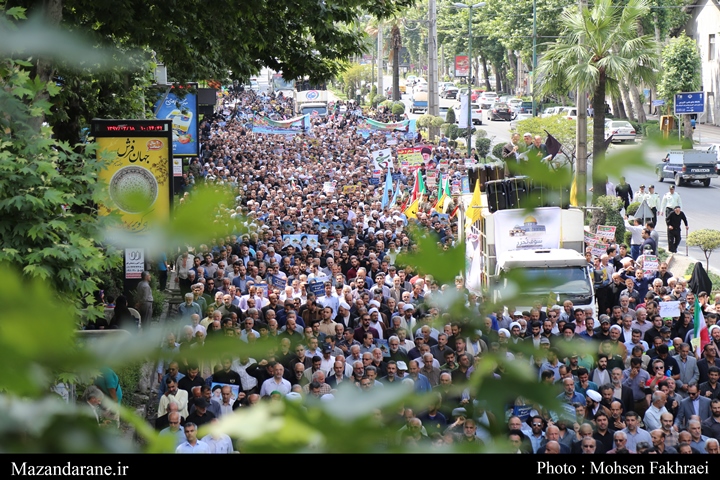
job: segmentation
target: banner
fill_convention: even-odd
[[[286,287],[287,283],[287,279],[277,276],[273,275],[270,279],[272,287],[278,288],[282,290]]]
[[[133,233],[143,233],[152,227],[156,227],[169,219],[172,199],[171,180],[172,173],[170,121],[103,121],[93,121],[93,130],[98,147],[96,156],[107,166],[99,174],[99,180],[108,185],[108,203],[99,205],[98,210],[99,215],[120,214],[121,229]],[[147,134],[148,130],[139,130],[140,133],[122,133],[132,128],[136,123],[139,129],[154,128],[156,124],[165,130],[165,136],[161,131]],[[114,128],[123,129],[118,132]]]
[[[363,118],[358,124],[356,128],[361,135],[366,138],[374,132],[383,131],[387,133],[391,133],[396,131],[409,133],[413,133],[417,132],[416,120],[414,119],[390,123],[384,123],[368,118]]]
[[[644,275],[649,275],[654,273],[658,271],[659,265],[659,258],[655,255],[642,255],[638,258],[638,262],[641,262],[644,273]]]
[[[455,55],[455,77],[469,77],[469,67],[470,69],[469,59],[467,55]]]
[[[298,249],[302,249],[308,246],[314,249],[318,247],[318,235],[295,234],[293,235],[283,235],[283,249],[292,246]]]
[[[295,135],[301,133],[307,133],[310,128],[310,115],[304,115],[283,121],[279,121],[271,120],[270,118],[256,115],[253,120],[253,124],[252,129],[253,133],[287,135]]]
[[[500,210],[494,213],[496,255],[498,256],[507,251],[534,249],[555,249],[560,248],[561,213],[560,207],[548,207],[544,208],[538,208],[528,214],[523,210]]]
[[[414,147],[402,148],[397,149],[398,160],[402,166],[409,167],[417,167],[429,164],[432,159],[432,146],[419,145]]]
[[[584,232],[584,243],[589,246],[593,246],[601,240],[594,234],[589,232]]]
[[[376,170],[384,170],[388,168],[393,171],[392,149],[386,147],[385,149],[373,151],[372,153],[373,163],[374,163],[373,168]]]
[[[314,293],[318,297],[325,295],[325,290],[324,286],[325,282],[330,281],[330,278],[326,276],[317,277],[308,280],[307,291]]]
[[[593,244],[591,248],[591,253],[593,256],[600,257],[604,254],[606,254],[608,249],[610,245],[609,244],[597,242],[597,243]]]
[[[172,120],[172,152],[174,156],[199,156],[198,129],[198,117],[197,94],[188,92],[181,98],[176,93],[171,90],[165,97],[164,92],[156,103],[154,108],[156,118]]]
[[[460,108],[458,116],[456,116],[458,123],[458,129],[467,129],[468,127],[469,95],[465,94],[460,96]]]

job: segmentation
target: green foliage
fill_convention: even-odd
[[[416,123],[418,128],[421,128],[426,129],[430,127],[432,125],[433,117],[432,115],[426,113],[422,115],[417,119]]]
[[[634,202],[630,203],[626,209],[626,214],[629,216],[634,216],[636,212],[640,206],[640,202]]]
[[[541,135],[544,139],[548,132],[562,144],[563,151],[570,156],[574,155],[576,148],[576,121],[561,115],[556,115],[548,117],[534,117],[517,122],[515,133],[523,134],[527,131],[533,135]],[[588,128],[587,142],[589,152],[592,148],[593,142],[592,128]]]
[[[342,73],[341,78],[344,90],[354,92],[362,86],[364,82],[368,83],[372,81],[371,69],[370,65],[352,64]]]
[[[590,231],[595,232],[598,225],[616,226],[615,238],[616,242],[625,242],[625,230],[624,220],[620,213],[620,211],[624,205],[622,201],[619,197],[611,197],[603,195],[596,199],[595,206],[600,208],[600,210],[593,210],[593,216],[590,225]]]
[[[122,401],[124,405],[131,405],[130,401],[132,397],[132,393],[136,392],[141,376],[141,370],[143,365],[143,361],[135,361],[127,364],[115,371],[118,376],[123,393],[123,397]]]
[[[458,128],[457,124],[448,124],[445,135],[452,141],[454,141],[458,138],[459,134]]]
[[[538,67],[538,77],[543,80],[538,86],[543,94],[564,94],[569,90],[577,87],[591,94],[595,113],[592,124],[593,146],[593,192],[596,200],[603,190],[605,163],[603,142],[605,117],[604,102],[606,94],[617,95],[619,91],[619,83],[623,78],[652,85],[659,63],[657,43],[651,35],[638,35],[638,26],[641,18],[650,13],[650,5],[647,0],[630,0],[622,5],[611,0],[598,0],[589,8],[567,8],[558,19],[562,29],[561,36],[554,42],[547,44],[547,49]]]
[[[74,305],[78,312],[92,302],[101,272],[122,262],[118,252],[100,245],[102,226],[108,224],[108,218],[99,219],[92,207],[101,197],[97,174],[103,165],[95,159],[93,146],[89,146],[81,153],[76,153],[69,144],[53,140],[47,127],[37,131],[38,120],[50,112],[51,103],[44,98],[48,92],[58,92],[55,86],[31,77],[19,61],[4,60],[0,65],[0,80],[7,88],[0,90],[0,102],[5,113],[0,119],[0,235],[3,239],[0,260],[22,269],[26,277],[42,279],[59,300]],[[98,310],[91,308],[88,313],[92,316],[101,314]]]
[[[706,270],[709,270],[709,259],[712,252],[720,246],[720,231],[709,229],[701,229],[703,230],[691,231],[686,240],[688,246],[697,246],[702,250],[706,258]]]
[[[493,156],[498,159],[502,159],[502,152],[504,145],[501,143],[497,143],[492,149],[492,156]]]
[[[695,41],[683,32],[680,36],[672,39],[662,51],[662,76],[658,85],[658,98],[665,100],[667,111],[673,111],[674,95],[683,92],[693,92],[699,90],[701,83],[702,63],[698,47]]]
[[[447,112],[445,121],[449,124],[455,124],[457,120],[456,119],[455,110],[451,108],[449,108]]]
[[[486,138],[488,135],[487,131],[483,129],[477,129],[476,133],[475,131],[475,136],[478,138]]]
[[[377,95],[373,98],[372,102],[372,106],[375,107],[376,107],[380,104],[387,101],[387,98],[383,95]]]
[[[431,126],[434,128],[439,128],[444,124],[444,120],[440,116],[436,116],[432,118]]]
[[[486,158],[490,150],[492,140],[488,138],[477,136],[475,140],[475,147],[478,154],[481,158]]]
[[[399,116],[404,114],[405,112],[405,104],[402,102],[398,101],[393,103],[391,108],[393,109],[391,110],[393,114]]]

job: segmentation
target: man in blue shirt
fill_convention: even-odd
[[[432,391],[432,387],[428,379],[425,375],[421,374],[418,362],[415,360],[411,360],[408,365],[409,376],[414,382],[414,388],[417,393],[426,393]]]
[[[575,383],[573,378],[563,378],[563,384],[564,392],[557,396],[556,398],[561,401],[571,405],[575,403],[585,404],[586,400],[584,396],[580,394],[575,391]]]

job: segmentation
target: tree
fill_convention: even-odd
[[[605,93],[619,91],[619,80],[632,77],[649,83],[653,80],[658,63],[657,44],[651,36],[636,34],[639,18],[650,10],[647,0],[630,0],[622,6],[610,0],[597,0],[591,9],[583,8],[579,10],[573,7],[566,9],[560,17],[560,22],[563,27],[562,36],[555,42],[549,44],[546,52],[539,64],[538,75],[545,78],[541,88],[544,93],[567,91],[568,86],[578,86],[581,91],[590,92],[594,111],[593,124],[593,172],[601,172],[604,158]],[[596,173],[593,177],[593,187],[595,199],[604,192],[604,178]],[[578,178],[579,185],[584,185],[585,178]],[[585,168],[577,169],[586,172]]]
[[[99,243],[106,218],[99,219],[96,212],[87,210],[87,205],[97,202],[99,193],[97,173],[102,167],[95,157],[93,148],[89,147],[82,153],[76,153],[71,145],[52,139],[50,128],[44,127],[37,133],[34,127],[35,119],[49,113],[52,104],[43,98],[57,94],[60,89],[53,83],[31,78],[27,70],[28,61],[4,59],[0,63],[0,82],[7,87],[0,90],[0,102],[6,115],[0,116],[0,234],[1,240],[0,261],[20,269],[27,278],[42,280],[58,297],[58,301],[72,305],[79,316],[86,306],[94,304],[93,296],[99,288],[99,275],[122,262],[118,252],[104,248]],[[88,312],[92,315],[102,313],[92,309]]]
[[[566,160],[574,167],[576,158],[576,121],[567,118],[561,115],[555,115],[548,117],[535,117],[517,122],[517,126],[515,132],[522,134],[529,131],[533,136],[537,135],[546,136],[547,131],[562,144],[562,150],[557,156]],[[588,131],[587,141],[588,149],[592,149],[592,132]]]
[[[720,230],[704,229],[702,230],[694,231],[689,234],[687,238],[687,246],[697,246],[702,250],[706,258],[706,270],[709,270],[709,259],[712,252],[720,246]]]
[[[342,74],[341,78],[343,83],[344,91],[352,91],[354,97],[354,92],[362,86],[363,82],[370,83],[372,80],[371,65],[351,64]]]
[[[447,112],[446,119],[446,123],[452,124],[456,123],[456,118],[455,111],[453,108],[449,108]]]
[[[401,101],[399,79],[399,58],[400,50],[402,47],[402,38],[399,26],[396,22],[391,29],[391,54],[393,66],[393,79],[392,96],[394,101]]]
[[[694,40],[688,37],[684,33],[678,37],[670,40],[669,44],[662,50],[662,76],[658,86],[658,97],[665,100],[665,104],[669,111],[673,111],[675,94],[683,92],[694,92],[700,90],[701,82],[702,63],[697,45]],[[691,122],[685,121],[684,137],[691,140],[693,132]]]

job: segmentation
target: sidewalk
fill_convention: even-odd
[[[709,144],[720,143],[720,126],[710,125],[712,124],[697,123],[693,138],[695,143],[703,145]],[[659,120],[659,116],[647,114],[647,120]]]

